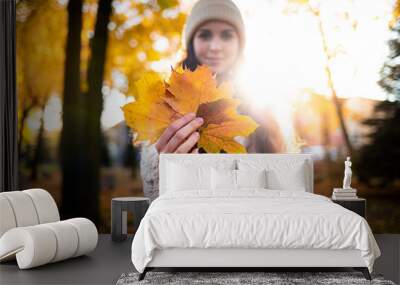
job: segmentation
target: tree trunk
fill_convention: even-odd
[[[85,169],[86,175],[84,182],[87,194],[82,198],[81,203],[85,204],[87,209],[92,215],[92,219],[99,222],[99,213],[98,209],[99,205],[100,179],[100,170],[102,153],[101,142],[101,127],[100,120],[103,106],[102,91],[104,71],[106,56],[106,52],[108,37],[108,31],[107,27],[111,13],[111,5],[112,1],[108,0],[100,0],[97,13],[97,17],[95,26],[94,35],[90,43],[91,53],[91,57],[88,66],[87,74],[88,82],[88,90],[85,96],[85,108],[86,112],[85,125],[85,131],[84,135],[87,148],[85,155]]]
[[[87,211],[88,207],[81,199],[81,197],[89,196],[82,182],[85,180],[84,173],[83,156],[85,143],[83,143],[84,105],[83,97],[80,91],[80,62],[81,40],[82,18],[82,0],[74,0],[68,2],[68,32],[66,46],[66,55],[64,75],[63,106],[63,125],[60,144],[62,176],[62,195],[61,214],[64,219],[79,216],[88,218],[92,218],[92,213]]]
[[[321,130],[322,144],[324,147],[325,152],[324,156],[324,160],[327,162],[330,162],[331,160],[330,149],[331,144],[330,137],[330,131],[331,131],[329,127],[329,115],[327,111],[322,111],[321,114],[320,118],[321,120]]]
[[[314,15],[315,15],[318,22],[318,26],[320,33],[322,41],[324,53],[327,61],[325,68],[327,74],[328,80],[328,85],[331,91],[332,100],[335,106],[336,111],[340,124],[343,137],[348,151],[348,155],[351,155],[353,153],[353,149],[348,133],[346,125],[344,120],[342,108],[341,103],[338,98],[334,85],[333,81],[332,74],[329,64],[330,59],[328,47],[326,39],[325,31],[324,31],[319,11],[314,9],[309,5],[309,8]]]
[[[20,125],[18,139],[18,155],[20,162],[22,159],[22,149],[23,137],[23,133],[25,126],[26,120],[31,109],[30,105],[29,107],[25,108],[24,109],[22,112],[20,121]]]
[[[39,163],[42,158],[43,151],[44,147],[44,112],[45,106],[42,106],[42,114],[40,122],[40,125],[35,146],[33,158],[31,164],[31,175],[30,180],[32,181],[36,181],[38,177],[38,167]]]

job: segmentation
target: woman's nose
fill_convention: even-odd
[[[214,38],[210,43],[210,50],[220,50],[222,49],[222,45],[220,40],[216,38]]]

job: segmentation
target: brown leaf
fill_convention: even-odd
[[[166,101],[172,108],[182,115],[192,112],[196,113],[199,106],[204,103],[215,101],[222,98],[231,98],[233,91],[229,83],[224,83],[217,87],[217,83],[212,74],[211,70],[206,66],[200,66],[195,71],[185,70],[182,72],[173,70],[169,82],[167,89],[175,98],[167,98]]]
[[[245,137],[254,132],[258,125],[256,122],[249,117],[244,115],[238,115],[235,110],[240,103],[240,101],[236,99],[225,98],[214,102],[203,104],[199,107],[198,115],[205,119],[202,127],[200,130],[200,140],[199,138],[198,146],[203,148],[207,153],[217,153],[223,150],[228,153],[245,153],[246,149],[239,143],[233,139],[237,136],[243,136]]]

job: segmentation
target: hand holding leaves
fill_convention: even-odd
[[[242,153],[246,152],[245,148],[233,139],[237,136],[248,136],[259,126],[250,117],[237,114],[236,110],[241,102],[232,96],[233,91],[231,85],[226,82],[218,86],[208,66],[200,66],[194,71],[181,69],[173,70],[168,83],[164,82],[159,75],[153,72],[146,73],[136,83],[137,94],[136,101],[122,106],[127,125],[138,134],[134,142],[149,141],[154,144],[160,137],[174,121],[181,118],[184,122],[186,113],[194,113],[198,117],[203,118],[203,123],[197,127],[199,135],[198,139],[198,147],[202,147],[206,152],[217,153],[222,150],[228,153]],[[188,137],[194,135],[189,133]]]

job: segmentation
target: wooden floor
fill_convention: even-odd
[[[100,235],[98,245],[95,251],[88,255],[28,270],[19,270],[15,262],[11,262],[0,264],[0,285],[17,284],[115,284],[119,277],[122,273],[135,271],[130,258],[130,252],[132,237],[123,242],[117,243],[111,241],[110,235]],[[391,280],[398,284],[400,281],[400,234],[379,234],[375,236],[383,255],[375,261],[374,273],[382,273],[386,279]]]

